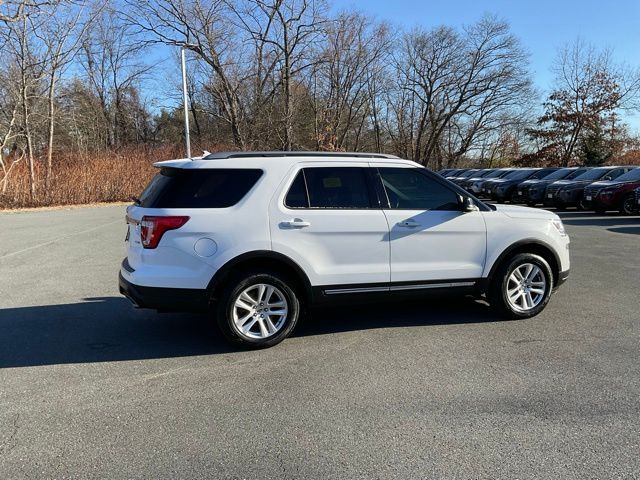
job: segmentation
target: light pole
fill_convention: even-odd
[[[189,120],[188,97],[187,87],[186,70],[185,49],[184,45],[181,49],[181,57],[182,79],[183,93],[184,115],[184,123],[186,154],[186,158],[191,158],[190,135]]]

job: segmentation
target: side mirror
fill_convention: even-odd
[[[464,212],[468,212],[479,211],[479,209],[471,197],[463,196],[459,196],[460,206],[461,204],[461,210]]]

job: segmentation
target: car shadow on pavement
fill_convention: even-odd
[[[608,230],[612,232],[625,234],[629,234],[640,235],[640,226],[631,226],[629,227],[621,227],[609,228]]]
[[[491,312],[486,303],[473,300],[471,297],[428,297],[424,300],[409,300],[361,305],[356,304],[350,305],[319,308],[313,310],[296,329],[293,336],[307,336],[361,330],[385,328],[397,328],[419,326],[446,325],[472,323],[479,323],[496,320],[496,316]]]
[[[87,298],[80,303],[0,309],[0,368],[22,367],[46,365],[121,361],[179,357],[237,352],[242,351],[226,343],[205,315],[173,314],[160,314],[155,311],[134,309],[128,300],[120,297]],[[468,299],[456,299],[454,309],[450,299],[445,300],[436,298],[421,302],[402,302],[400,308],[394,303],[358,305],[317,309],[301,321],[292,336],[301,337],[377,328],[399,328],[413,326],[472,323],[494,320],[485,304]]]
[[[204,355],[234,351],[208,327],[204,316],[181,314],[159,314],[154,311],[134,309],[129,301],[122,297],[87,298],[82,302],[71,304],[51,305],[4,309],[0,310],[0,368],[73,363],[84,363]]]

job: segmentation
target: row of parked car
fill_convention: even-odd
[[[512,168],[472,169],[445,169],[438,173],[476,196],[493,200],[500,203],[526,204],[530,206],[542,205],[562,210],[571,207],[603,213],[607,211],[617,211],[629,215],[638,213],[640,206],[640,167],[628,166],[605,166],[601,167],[584,167]]]

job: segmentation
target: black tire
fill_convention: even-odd
[[[619,208],[620,213],[627,215],[633,215],[635,212],[635,194],[632,193],[627,195],[623,198]]]
[[[606,210],[602,208],[595,208],[594,211],[596,214],[601,215],[606,213]]]
[[[550,298],[553,287],[553,275],[550,267],[547,261],[542,257],[538,255],[527,253],[520,253],[506,260],[499,266],[491,280],[489,291],[487,296],[491,306],[504,317],[514,319],[530,318],[541,312],[546,306]],[[531,264],[537,266],[540,270],[545,279],[545,289],[540,302],[531,309],[521,310],[514,308],[507,298],[507,288],[511,284],[509,278],[515,269],[525,264]]]
[[[215,307],[215,313],[217,324],[225,338],[230,342],[241,347],[251,349],[267,348],[276,345],[289,336],[297,324],[301,310],[299,297],[291,286],[293,282],[278,273],[266,272],[249,272],[239,275],[232,279],[221,293]],[[275,287],[286,299],[287,314],[280,328],[273,334],[264,338],[252,338],[244,333],[237,327],[233,316],[235,302],[242,292],[254,285],[264,284]]]
[[[517,191],[515,191],[511,193],[510,199],[510,203],[513,204],[518,204],[519,202]]]
[[[527,205],[528,206],[533,208],[536,207],[537,204],[534,202],[528,202]]]

